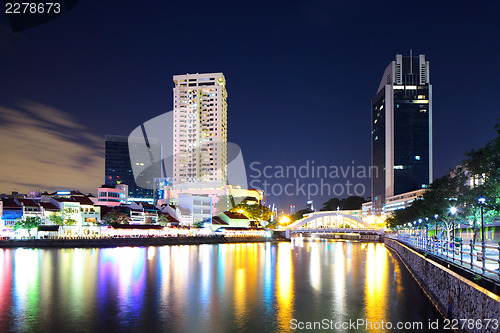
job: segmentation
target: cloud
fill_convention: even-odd
[[[31,189],[53,190],[58,189],[78,189],[84,192],[95,192],[98,186],[103,182],[104,164],[103,139],[96,135],[92,134],[69,114],[48,106],[32,102],[21,102],[18,109],[14,109],[0,106],[0,193],[9,193],[13,190],[27,192]]]

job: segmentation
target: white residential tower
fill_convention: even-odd
[[[226,185],[227,181],[227,100],[226,81],[223,73],[210,73],[206,74],[190,74],[173,76],[175,86],[173,90],[174,118],[173,185],[175,189],[220,188]]]

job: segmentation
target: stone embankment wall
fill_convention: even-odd
[[[500,320],[500,297],[482,287],[447,268],[427,258],[395,240],[389,238],[385,238],[384,243],[390,249],[394,250],[405,265],[410,271],[431,301],[438,309],[444,317],[458,320],[473,319],[484,324],[489,320]],[[494,329],[491,324],[489,329],[480,328],[473,324],[471,329],[466,324],[462,331],[467,332],[499,332],[499,329]]]

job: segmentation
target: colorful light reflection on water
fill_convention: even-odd
[[[320,321],[327,318],[336,321],[364,318],[374,321],[426,321],[438,317],[410,276],[381,244],[305,240],[296,242],[273,244],[268,243],[179,246],[91,249],[0,249],[0,331],[93,332],[111,331],[172,332],[240,332],[245,331],[278,332],[290,331],[290,321]]]

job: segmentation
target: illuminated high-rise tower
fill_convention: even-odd
[[[173,89],[174,116],[173,187],[180,189],[192,189],[204,187],[220,188],[227,184],[227,100],[226,81],[223,73],[211,73],[207,74],[197,74],[175,75],[173,78],[175,85]]]
[[[427,187],[433,180],[432,139],[432,89],[429,76],[429,62],[425,60],[425,55],[413,56],[404,56],[397,54],[395,60],[390,63],[384,73],[376,94],[372,101],[372,165],[374,169],[372,180],[372,200],[375,215],[382,213],[387,197]]]

